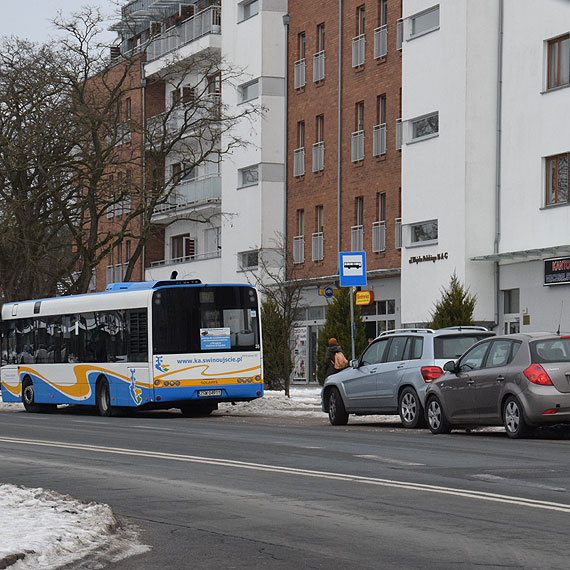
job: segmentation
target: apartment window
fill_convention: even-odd
[[[363,242],[364,230],[363,226],[364,210],[364,204],[363,197],[356,197],[354,203],[355,207],[354,224],[351,228],[351,251],[363,251]]]
[[[190,234],[182,234],[171,237],[171,258],[174,260],[185,260],[194,259],[196,252],[196,243],[194,239],[190,237]]]
[[[568,202],[568,172],[569,154],[563,154],[555,156],[546,157],[546,205],[552,205]]]
[[[254,99],[259,96],[259,80],[255,80],[240,86],[240,96],[241,102],[246,102]]]
[[[387,24],[388,20],[387,19],[387,0],[378,0],[378,13],[377,22],[378,26],[382,26]]]
[[[126,122],[131,120],[131,111],[132,113],[131,104],[131,99],[130,97],[125,99],[125,118]]]
[[[357,6],[356,13],[356,36],[359,36],[365,33],[365,22],[366,16],[365,5]]]
[[[440,21],[439,22],[440,11],[439,4],[425,11],[412,16],[409,19],[409,30],[408,39],[411,39],[439,29]]]
[[[181,91],[179,88],[175,88],[171,93],[171,106],[174,107],[180,104],[181,100]]]
[[[355,226],[363,226],[364,208],[364,202],[363,197],[355,197]]]
[[[241,15],[240,21],[246,20],[254,16],[259,13],[259,0],[251,0],[243,2],[239,5]]]
[[[313,81],[315,82],[322,81],[325,77],[325,24],[322,23],[317,26],[317,39],[316,52],[313,59]]]
[[[317,26],[317,38],[316,51],[319,52],[325,50],[325,23],[322,23]]]
[[[257,185],[259,180],[259,165],[254,165],[249,167],[245,168],[239,170],[239,181],[240,187],[245,187],[250,186]]]
[[[171,165],[171,180],[173,185],[175,185],[179,183],[182,179],[182,165],[179,161],[179,163],[175,163]]]
[[[195,91],[194,87],[184,86],[182,90],[182,103],[185,105],[193,105],[195,102]]]
[[[356,11],[356,34],[352,41],[352,67],[356,68],[364,65],[365,59],[365,5],[360,5]]]
[[[570,83],[570,35],[567,35],[548,41],[548,72],[547,85],[548,89],[559,87]]]
[[[301,59],[305,59],[306,55],[306,32],[302,32],[298,34],[298,44],[299,52],[298,59],[301,60]]]
[[[520,289],[513,289],[509,290],[503,290],[504,309],[504,313],[507,314],[519,313],[520,309]]]
[[[361,101],[355,104],[355,132],[352,133],[351,144],[351,162],[358,162],[364,160],[364,102]]]
[[[251,250],[253,251],[239,252],[239,258],[240,268],[243,270],[250,270],[254,269],[258,267],[259,259],[259,252],[256,250]]]
[[[316,118],[316,141],[313,146],[313,172],[319,172],[324,170],[324,115],[318,115]]]
[[[305,175],[305,151],[304,147],[305,143],[305,125],[304,121],[299,121],[297,124],[297,141],[298,147],[294,150],[293,173],[294,177],[299,177]]]
[[[377,205],[378,221],[382,222],[386,222],[386,192],[378,192],[377,195]]]
[[[298,211],[297,209],[297,235],[300,236],[304,235],[304,211],[303,209],[299,209]]]
[[[312,237],[312,261],[322,261],[324,257],[324,240],[323,236],[324,228],[324,207],[321,205],[315,207],[315,231]]]
[[[411,120],[411,140],[414,141],[438,135],[439,129],[439,114],[437,112]]]
[[[381,95],[377,96],[377,125],[386,124],[386,93]]]
[[[315,222],[316,232],[323,233],[324,229],[324,209],[323,205],[320,205],[315,207]]]
[[[298,33],[298,59],[294,65],[294,85],[295,89],[300,89],[306,85],[306,62],[305,58],[306,54],[306,37],[305,32]]]
[[[305,144],[305,122],[300,120],[297,124],[297,134],[298,148],[304,148]]]
[[[364,131],[364,101],[356,102],[355,109],[355,131]]]
[[[221,72],[219,72],[208,76],[208,95],[221,95]]]
[[[411,245],[434,241],[438,239],[438,220],[431,220],[410,225],[410,243]]]

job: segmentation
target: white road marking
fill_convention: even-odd
[[[130,449],[105,447],[82,444],[75,444],[5,437],[0,437],[0,441],[14,444],[79,450],[98,453],[120,455],[135,456],[237,468],[276,473],[366,484],[422,492],[427,492],[461,497],[470,499],[502,503],[566,513],[570,513],[570,504],[536,500],[513,496],[448,487],[416,483],[338,473],[277,466],[232,460],[208,458],[197,456],[173,454],[161,452],[142,451]]]
[[[410,462],[389,458],[373,455],[355,455],[354,457],[366,459],[386,463],[407,466],[423,466],[426,465],[422,463]]]

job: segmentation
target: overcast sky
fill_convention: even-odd
[[[44,43],[56,34],[50,20],[57,16],[59,10],[65,15],[69,15],[80,10],[82,6],[88,5],[100,8],[103,14],[112,16],[116,9],[116,1],[112,0],[0,0],[2,7],[0,18],[0,36],[15,35],[36,42]],[[120,5],[126,5],[126,0],[119,0]],[[109,37],[114,37],[114,34]]]

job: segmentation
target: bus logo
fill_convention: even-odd
[[[136,387],[135,369],[130,369],[131,376],[130,381],[130,388],[129,390],[132,398],[136,405],[140,405],[142,402],[142,390]]]
[[[165,373],[169,371],[169,365],[165,364],[163,364],[163,356],[156,356],[155,364],[155,368],[159,371],[163,373]]]

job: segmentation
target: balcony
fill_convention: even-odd
[[[208,34],[221,34],[221,6],[212,6],[191,17],[179,24],[154,37],[151,41],[147,49],[147,61],[153,61],[190,43]]]
[[[325,149],[323,140],[313,144],[312,153],[312,173],[320,172],[324,170],[324,151]]]
[[[387,49],[388,29],[387,24],[379,27],[374,30],[374,58],[377,59],[385,57],[387,54]]]
[[[293,264],[300,264],[304,263],[304,235],[300,235],[293,238]]]
[[[221,199],[221,177],[217,174],[186,181],[181,181],[171,193],[167,202],[157,206],[153,214],[153,221],[157,223],[164,222],[168,222],[173,214],[177,214],[182,210],[219,202]]]
[[[211,252],[200,253],[182,257],[163,260],[152,262],[150,265],[151,268],[161,267],[174,265],[183,263],[194,262],[218,258],[222,257],[221,256],[221,249]]]
[[[352,41],[352,67],[355,68],[364,65],[365,59],[365,34],[361,34],[361,35],[354,37]]]
[[[364,130],[360,130],[352,133],[351,148],[351,158],[352,162],[358,162],[364,160]]]
[[[313,81],[318,82],[324,80],[325,76],[325,50],[315,53],[313,59]]]
[[[295,61],[294,68],[294,89],[300,89],[306,85],[306,62],[305,58]]]
[[[396,150],[401,150],[402,146],[403,134],[403,125],[402,120],[403,119],[399,118],[396,121]]]
[[[395,248],[397,249],[401,249],[402,247],[402,223],[401,218],[397,218],[396,220],[395,218]]]
[[[386,226],[385,221],[380,221],[372,223],[372,252],[382,252],[386,250]]]
[[[357,225],[351,227],[351,251],[363,251],[363,244],[364,230],[363,225]]]
[[[312,234],[312,261],[316,262],[318,261],[322,261],[324,257],[324,236],[323,232],[317,232]]]
[[[398,19],[397,22],[397,50],[400,51],[402,50],[403,38],[403,19]]]
[[[302,177],[305,173],[305,151],[304,147],[294,149],[293,173],[293,177]]]
[[[384,123],[373,127],[373,156],[377,157],[386,154],[386,124]]]

